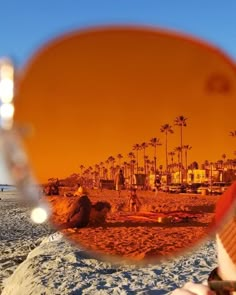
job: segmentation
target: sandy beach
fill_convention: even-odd
[[[190,280],[199,282],[206,279],[209,273],[216,265],[215,241],[205,242],[201,247],[190,254],[185,254],[166,263],[142,266],[112,264],[95,257],[91,252],[85,252],[82,246],[73,246],[62,236],[56,233],[48,224],[40,225],[33,224],[29,217],[29,208],[16,199],[16,193],[4,192],[1,196],[0,206],[1,214],[1,234],[0,249],[2,254],[0,264],[1,273],[0,280],[0,287],[3,295],[53,294],[168,294],[177,287]],[[93,232],[98,231],[97,237],[101,238],[104,232],[99,233],[99,228],[87,228],[81,229],[86,243],[89,231]],[[170,228],[158,227],[158,233],[163,239],[164,246]],[[130,237],[140,234],[144,235],[145,227],[141,226],[136,234],[131,229]],[[113,227],[111,240],[115,241],[114,236],[119,235],[116,231],[122,230],[122,227]],[[201,203],[196,202],[195,206],[202,206],[206,202],[210,204],[207,196]],[[94,200],[102,196],[94,195]],[[140,255],[137,250],[134,256]],[[108,244],[102,242],[103,246]],[[96,244],[91,243],[92,247]],[[82,238],[79,243],[82,244]],[[181,225],[178,229],[183,228]]]
[[[25,260],[29,252],[40,244],[43,238],[47,235],[53,232],[50,228],[48,224],[40,225],[33,224],[29,216],[29,207],[21,202],[17,198],[17,193],[14,191],[10,191],[6,192],[0,192],[0,214],[1,218],[0,227],[0,251],[1,255],[0,262],[0,291],[3,285],[3,280],[11,275],[19,264]]]
[[[119,260],[122,258],[138,262],[142,262],[146,260],[159,260],[173,255],[186,249],[193,245],[206,236],[213,221],[215,205],[219,197],[215,196],[188,195],[182,194],[168,194],[160,192],[156,194],[150,191],[138,191],[139,198],[141,202],[141,206],[139,212],[130,212],[128,204],[128,192],[124,190],[119,198],[117,191],[107,190],[92,190],[88,193],[93,204],[99,201],[109,202],[111,205],[111,209],[104,224],[93,224],[84,228],[63,230],[64,234],[81,246],[100,255],[105,254],[110,256]],[[53,196],[46,199],[52,204],[53,212],[52,221],[57,225],[63,224],[66,220],[69,210],[76,198],[74,197]]]

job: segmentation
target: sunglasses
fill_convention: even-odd
[[[214,233],[227,214],[233,200],[224,209],[219,219],[215,219],[215,207],[219,197],[235,179],[236,160],[234,160],[235,114],[236,69],[233,61],[219,49],[202,41],[173,32],[151,28],[117,26],[97,28],[77,31],[56,38],[38,50],[14,77],[14,66],[10,60],[4,58],[0,65],[1,131],[2,151],[6,172],[16,185],[22,198],[33,203],[32,217],[35,222],[43,222],[47,219],[71,241],[104,259],[137,263],[156,263],[187,251]]]

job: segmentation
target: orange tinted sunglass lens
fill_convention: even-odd
[[[37,178],[44,187],[45,198],[53,205],[52,223],[66,234],[69,239],[102,256],[142,262],[159,260],[179,253],[188,249],[204,238],[213,229],[214,209],[219,196],[206,195],[213,187],[202,183],[232,182],[230,163],[234,147],[234,140],[228,133],[235,128],[235,97],[236,75],[235,66],[231,60],[218,50],[199,41],[176,34],[147,28],[113,27],[75,32],[58,38],[39,50],[25,67],[19,81],[15,117],[17,124],[31,124],[35,132],[25,139],[25,146]],[[125,183],[118,182],[120,169],[123,173]],[[89,198],[79,199],[85,193]],[[85,191],[81,193],[78,183]]]

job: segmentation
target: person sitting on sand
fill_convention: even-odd
[[[141,203],[137,195],[136,190],[135,188],[132,188],[130,192],[129,199],[129,208],[131,212],[138,212],[141,205]]]
[[[86,194],[86,192],[83,188],[79,182],[77,185],[77,187],[74,193],[68,192],[70,193],[66,193],[63,195],[69,197],[76,196],[83,196],[81,195]]]
[[[75,202],[72,209],[71,210],[66,223],[61,226],[61,228],[80,228],[85,227],[88,225],[90,218],[90,214],[92,206],[91,202],[87,195],[83,195]]]
[[[205,295],[209,294],[226,295],[236,294],[236,181],[222,196],[218,201],[216,208],[215,219],[219,221],[223,217],[225,212],[230,208],[231,208],[230,212],[223,224],[218,230],[216,236],[218,267],[216,268],[210,273],[207,281],[200,284],[189,282],[185,284],[182,288],[177,289],[172,292],[172,295]]]
[[[85,193],[83,188],[80,183],[78,183],[77,188],[77,189],[74,194],[74,196],[81,196]]]

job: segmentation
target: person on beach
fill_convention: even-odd
[[[88,225],[90,218],[90,214],[92,206],[91,202],[87,195],[83,195],[75,202],[72,209],[71,210],[66,223],[61,226],[62,229],[67,228],[80,228],[85,227]]]
[[[119,173],[116,174],[115,179],[115,185],[116,189],[118,192],[119,197],[120,197],[121,191],[123,188],[124,190],[125,179],[122,169],[121,170],[120,168]]]
[[[136,190],[135,188],[132,188],[130,192],[129,201],[129,208],[131,212],[138,212],[141,205],[141,203],[137,195]]]
[[[68,192],[70,193],[64,193],[64,196],[68,197],[77,196],[83,196],[81,195],[86,194],[86,192],[83,187],[82,187],[80,183],[79,184],[78,182],[77,187],[74,193]]]
[[[84,192],[84,190],[80,183],[77,184],[77,189],[74,194],[74,196],[82,196]]]
[[[177,289],[172,292],[172,295],[205,295],[209,294],[226,295],[236,294],[236,181],[222,196],[217,203],[215,217],[216,222],[222,219],[227,211],[230,209],[230,212],[227,217],[223,219],[223,224],[218,230],[216,236],[218,267],[213,270],[209,275],[208,280],[200,284],[189,282],[185,284],[182,288]]]

